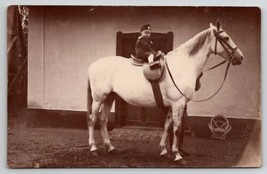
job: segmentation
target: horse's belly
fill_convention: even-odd
[[[138,70],[134,70],[131,72],[129,72],[131,70],[126,71],[128,72],[121,73],[120,72],[116,73],[118,77],[114,77],[113,91],[117,93],[123,100],[132,105],[138,106],[149,107],[156,107],[156,104],[153,93],[152,88],[149,82],[143,77],[143,73],[138,72]]]
[[[143,98],[143,96],[140,96],[126,95],[119,93],[118,94],[123,100],[129,104],[134,106],[147,107],[157,107],[156,103],[154,98],[150,97]]]

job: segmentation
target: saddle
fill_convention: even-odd
[[[162,54],[158,56],[156,58],[156,61],[159,61],[160,66],[157,68],[155,68],[151,69],[149,63],[145,62],[142,59],[135,57],[132,53],[131,56],[130,60],[132,65],[137,66],[143,66],[143,73],[146,79],[150,81],[157,81],[161,78],[165,68],[165,59],[164,54]],[[158,60],[157,58],[158,57]]]

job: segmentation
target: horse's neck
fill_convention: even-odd
[[[178,66],[183,72],[179,73],[184,73],[188,72],[193,73],[196,78],[200,75],[203,70],[203,68],[207,62],[208,58],[211,53],[210,49],[211,39],[207,38],[206,39],[202,47],[195,54],[191,55],[190,55],[189,51],[194,43],[198,41],[200,36],[198,36],[204,33],[209,31],[203,31],[188,41],[181,45],[176,49],[172,52],[167,61],[171,61],[172,66],[175,67],[176,71],[180,71],[179,70]]]
[[[197,77],[202,73],[203,69],[206,64],[211,53],[210,52],[210,43],[209,41],[205,41],[208,43],[204,45],[203,48],[198,51],[198,54],[197,52],[194,56],[190,57],[189,57],[185,60],[193,62],[191,65],[192,66],[191,68],[195,70]],[[186,57],[185,55],[184,58]]]

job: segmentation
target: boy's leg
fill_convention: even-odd
[[[160,68],[160,64],[159,60],[155,61],[154,58],[155,60],[155,55],[154,54],[150,54],[148,57],[148,62],[151,70]]]
[[[148,57],[148,63],[152,63],[154,60],[154,55],[152,54],[151,53]]]

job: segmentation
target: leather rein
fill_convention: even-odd
[[[228,56],[228,60],[225,60],[203,71],[204,72],[214,69],[228,62],[227,66],[225,71],[224,78],[220,86],[215,93],[208,97],[204,99],[199,100],[195,100],[188,97],[181,91],[175,82],[171,73],[166,59],[165,62],[168,72],[173,83],[177,90],[187,99],[194,102],[203,102],[208,100],[214,97],[222,88],[226,80],[228,72],[231,62],[235,61],[235,60],[233,56],[234,53],[237,49],[237,47],[234,48],[229,45],[225,39],[220,36],[220,34],[224,32],[223,30],[219,31],[213,30],[214,31],[214,35],[216,39],[215,42],[215,49],[214,54],[217,55],[217,42],[219,41],[221,45],[222,45]],[[229,50],[230,48],[231,52]],[[201,74],[200,77],[202,74],[201,72]]]

